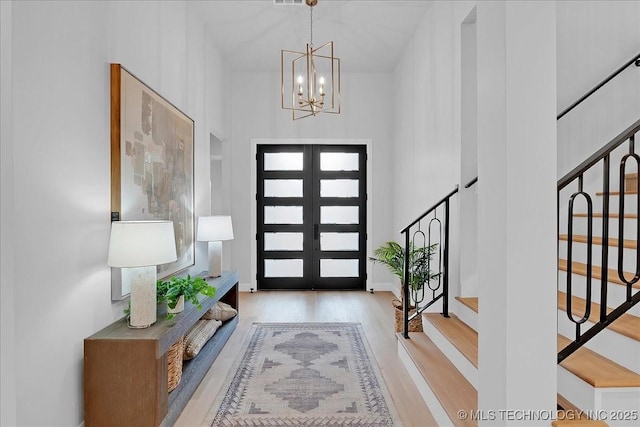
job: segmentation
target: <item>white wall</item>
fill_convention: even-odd
[[[463,190],[460,161],[461,149],[461,25],[474,6],[475,2],[434,2],[428,10],[414,37],[407,47],[394,72],[394,109],[395,121],[392,156],[393,168],[393,230],[400,230],[461,183],[460,191],[472,191],[476,189]],[[452,296],[460,295],[459,228],[459,196],[453,196],[451,203],[450,277],[449,283]]]
[[[558,42],[557,47],[558,113],[563,110],[640,52],[640,1],[586,1],[557,1],[557,24]],[[558,121],[558,179],[564,175],[633,123],[640,118],[640,68],[632,65],[579,106]]]
[[[13,226],[14,218],[13,202],[14,192],[13,145],[13,125],[12,54],[12,2],[0,2],[0,90],[2,94],[0,108],[0,249],[0,376],[0,425],[11,426],[16,424],[16,378],[15,371],[16,355],[14,351],[15,345],[14,271],[14,251],[15,235]]]
[[[555,115],[556,94],[555,69],[555,3],[546,2],[477,2],[478,56],[478,155],[479,265],[485,268],[479,283],[481,302],[480,361],[481,370],[480,403],[484,409],[532,407],[543,409],[555,409],[555,187],[556,154]],[[395,70],[394,85],[396,89],[393,162],[394,198],[393,224],[396,230],[402,227],[459,184],[464,185],[469,177],[461,178],[461,116],[461,24],[470,13],[476,2],[434,2]],[[518,302],[519,296],[528,298],[544,283],[544,288],[533,297],[547,314],[543,321],[526,326],[518,311],[523,308]],[[517,266],[531,259],[531,252],[545,254],[536,263],[536,274],[517,284]],[[459,291],[459,250],[453,237],[450,288],[454,297]],[[531,350],[531,342],[518,341],[515,325],[534,335],[537,348],[527,355],[525,350]],[[546,372],[535,379],[522,377],[523,372]],[[455,235],[458,218],[455,214],[450,222]],[[531,370],[524,368],[524,363],[536,363],[538,368]],[[483,288],[491,301],[483,301]],[[519,239],[521,227],[527,232]],[[535,196],[526,200],[526,193]]]
[[[556,410],[556,176],[556,126],[555,119],[556,89],[556,12],[554,2],[523,1],[519,2],[479,2],[477,9],[478,47],[478,169],[480,178],[478,192],[479,251],[478,255],[479,279],[478,363],[479,367],[478,408],[485,411],[503,409]],[[498,419],[480,425],[512,425],[514,420]],[[519,425],[540,425],[540,420],[517,420]]]
[[[2,238],[3,388],[5,384],[5,361],[14,358],[16,410],[17,426],[78,426],[83,420],[82,382],[83,339],[122,316],[123,303],[113,304],[110,299],[110,271],[106,264],[110,220],[109,117],[109,63],[118,61],[195,120],[195,215],[209,214],[209,130],[226,128],[220,121],[221,100],[217,99],[209,106],[207,96],[215,87],[222,87],[220,69],[209,71],[208,65],[222,62],[205,38],[200,21],[183,2],[146,1],[142,2],[43,2],[16,2],[12,3],[13,140],[5,148],[5,135],[11,130],[5,127],[5,1],[3,5],[3,88]],[[5,290],[15,295],[15,344],[8,349],[5,345]],[[13,279],[4,264],[12,259],[4,252],[5,244],[13,244]],[[196,272],[206,269],[204,249],[198,246]],[[14,203],[8,222],[4,211],[13,189]],[[13,179],[5,182],[6,164],[13,164]],[[7,225],[15,232],[13,238],[4,232]],[[3,422],[5,398],[3,393]]]
[[[239,271],[241,284],[255,284],[255,278],[252,274],[251,254],[247,253],[256,237],[251,231],[252,203],[255,199],[250,171],[256,167],[255,154],[252,150],[251,140],[260,138],[271,139],[283,138],[356,139],[372,139],[371,147],[375,154],[367,165],[373,172],[373,194],[368,194],[373,207],[367,215],[373,231],[368,240],[374,248],[388,240],[398,238],[390,224],[392,208],[390,155],[395,148],[392,139],[392,106],[389,101],[391,95],[390,74],[348,74],[343,66],[342,79],[342,113],[338,115],[329,114],[293,121],[290,111],[280,109],[280,73],[260,73],[238,72],[232,75],[232,134],[230,140],[232,148],[232,214],[234,226],[234,240],[230,242],[231,254],[231,266]],[[367,266],[374,272],[369,278],[369,283],[397,283],[395,279],[381,266]]]

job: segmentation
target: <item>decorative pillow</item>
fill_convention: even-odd
[[[225,321],[230,319],[237,315],[237,310],[228,304],[219,301],[210,308],[202,317],[202,319],[212,319],[216,320]]]
[[[184,345],[183,360],[189,360],[195,357],[201,349],[215,333],[218,328],[222,325],[222,321],[212,320],[199,320],[189,331],[186,335],[184,341]]]

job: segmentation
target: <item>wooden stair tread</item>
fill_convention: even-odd
[[[606,328],[640,342],[640,318],[627,313],[625,313]],[[586,306],[586,300],[575,296],[572,296],[572,311],[574,315],[580,317],[584,314]],[[600,305],[592,301],[591,306],[591,312],[589,318],[591,322],[595,323],[599,322]],[[566,293],[558,291],[558,309],[567,312],[567,307],[566,300],[567,296]],[[607,312],[613,311],[608,307]]]
[[[559,364],[564,368],[595,388],[634,387],[640,387],[640,375],[612,361],[585,347],[581,347]],[[569,339],[559,334],[557,341],[559,351],[571,343]]]
[[[437,398],[454,425],[462,427],[471,426],[477,426],[476,422],[469,418],[464,420],[459,419],[458,411],[464,410],[470,413],[477,410],[477,391],[455,367],[452,363],[424,333],[409,333],[410,339],[404,339],[401,334],[397,334],[398,341],[404,347],[419,371]]]
[[[563,411],[557,411],[557,420],[552,421],[551,426],[556,427],[608,427],[608,424],[606,422],[599,420],[594,420],[586,418],[581,418],[579,412]]]
[[[445,318],[439,313],[424,313],[422,319],[426,319],[438,329],[451,343],[455,347],[472,363],[474,367],[478,368],[478,335],[476,331],[463,322],[455,314],[450,314],[450,318]]]
[[[561,407],[563,411],[569,412],[573,412],[581,419],[588,419],[585,413],[580,413],[580,409],[567,399],[563,396],[557,393],[557,404]]]
[[[625,213],[623,218],[630,219],[637,219],[639,215],[632,213]],[[619,214],[617,213],[609,213],[609,218],[612,219],[617,219],[619,218]],[[586,213],[574,213],[574,217],[586,217],[589,215]],[[596,218],[602,218],[604,214],[600,213],[593,213],[593,217]]]
[[[603,421],[590,419],[585,412],[581,410],[559,393],[557,396],[557,403],[563,409],[557,412],[557,420],[552,422],[552,426],[575,427],[585,426],[600,427],[608,427],[607,423]]]
[[[586,277],[587,264],[575,261],[572,264],[572,272]],[[617,270],[609,268],[608,271],[608,282],[619,285],[626,286],[618,276]],[[594,279],[601,279],[602,269],[598,266],[592,266],[592,275]],[[558,259],[558,268],[563,271],[567,271],[567,261],[563,259]],[[634,277],[634,273],[624,272],[625,277],[630,278]],[[635,283],[632,287],[636,289],[640,289],[640,281]]]
[[[633,240],[625,239],[623,242],[623,247],[631,249],[637,249],[637,241]],[[583,243],[587,243],[588,239],[586,235],[577,235],[573,234],[573,242]],[[608,238],[608,246],[617,247],[619,243],[619,238]],[[601,246],[603,242],[602,238],[593,236],[592,240],[593,244]],[[568,235],[566,234],[559,235],[559,240],[568,241]]]
[[[610,190],[609,195],[614,196],[619,196],[621,192],[617,191],[611,191]],[[639,194],[635,191],[625,191],[624,194],[631,194],[636,195]],[[606,193],[602,192],[597,192],[596,195],[598,196],[602,196]]]
[[[478,297],[455,297],[455,299],[475,312],[478,313]]]

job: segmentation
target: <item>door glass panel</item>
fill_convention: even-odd
[[[323,171],[359,171],[359,155],[355,153],[327,152],[320,152],[320,169]]]
[[[359,259],[320,259],[320,277],[359,277]]]
[[[321,197],[358,197],[359,193],[359,180],[343,179],[322,179],[320,182],[320,193]]]
[[[264,270],[264,277],[303,277],[303,259],[265,259]]]
[[[279,171],[288,170],[303,171],[303,152],[283,152],[281,153],[264,153],[264,171]]]
[[[320,206],[320,218],[322,224],[358,224],[359,220],[359,206]]]
[[[273,180],[264,180],[264,197],[303,197],[303,180],[285,179],[275,179]]]
[[[264,224],[303,224],[303,206],[264,206]]]
[[[320,235],[320,246],[322,251],[355,251],[359,250],[359,233],[346,233],[326,232],[322,232]]]
[[[303,233],[279,232],[264,232],[264,251],[303,251]]]

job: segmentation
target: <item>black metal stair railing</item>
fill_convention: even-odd
[[[409,322],[420,315],[431,306],[442,298],[442,313],[443,317],[449,317],[448,310],[449,288],[448,284],[449,276],[448,267],[449,263],[450,209],[450,199],[459,191],[458,186],[400,231],[404,236],[404,249],[403,300],[403,337],[409,339]],[[431,293],[430,300],[425,302],[427,288]],[[415,304],[415,310],[410,316],[411,304]]]
[[[557,115],[557,121],[567,114],[608,83],[616,77],[633,64],[637,67],[640,67],[640,52],[616,70],[595,86],[572,104]]]
[[[640,158],[635,151],[635,136],[640,129],[640,119],[558,181],[558,229],[560,228],[561,208],[561,191],[570,184],[577,181],[577,189],[568,199],[567,225],[566,296],[566,315],[575,326],[575,336],[574,341],[558,353],[557,362],[561,362],[640,301],[640,291],[633,295],[633,287],[640,279],[640,253],[636,243],[635,256],[636,266],[633,279],[626,278],[623,268],[625,252],[624,248],[626,173],[627,162],[631,159],[636,162],[636,171],[640,171]],[[619,167],[619,201],[618,208],[617,269],[615,273],[626,288],[626,301],[608,313],[609,249],[609,220],[616,217],[610,214],[610,196],[614,194],[610,192],[610,169],[612,152],[628,141],[628,153],[622,156]],[[601,163],[603,168],[602,183],[602,218],[601,239],[598,243],[601,247],[600,272],[600,311],[597,323],[584,332],[583,328],[591,316],[593,278],[594,274],[593,255],[594,238],[593,233],[593,200],[585,189],[584,179],[585,173]],[[585,276],[585,309],[579,319],[573,313],[573,297],[574,291],[573,274],[574,268],[573,251],[574,235],[573,230],[575,217],[574,213],[575,203],[580,198],[584,199],[586,206],[586,242],[587,246]],[[617,69],[568,107],[556,116],[559,120],[632,65],[640,68],[640,52]],[[636,198],[636,242],[640,242],[640,193]],[[636,194],[640,189],[640,174],[636,174]]]
[[[640,158],[635,149],[635,137],[640,131],[640,119],[606,145],[558,181],[558,224],[561,217],[561,191],[573,183],[577,183],[577,189],[568,198],[567,207],[566,296],[567,316],[575,327],[575,337],[572,343],[558,353],[558,363],[561,362],[630,309],[640,302],[640,290],[633,295],[633,287],[640,279],[640,252],[639,248],[625,250],[625,219],[635,219],[636,230],[634,237],[640,243],[640,193],[640,174],[636,173],[635,180],[635,211],[632,216],[628,216],[625,194],[630,194],[626,187],[626,176],[629,165],[635,163],[635,171],[640,171]],[[585,310],[578,319],[572,312],[572,298],[576,290],[573,282],[574,262],[574,223],[577,217],[574,213],[576,201],[581,198],[586,202],[586,246],[586,274],[584,295],[586,302]],[[612,243],[609,232],[609,220],[618,218],[617,253],[617,267],[615,273],[626,288],[626,297],[624,302],[610,312],[608,308],[609,298],[608,294],[609,272],[609,247]],[[593,235],[593,222],[595,217],[592,198],[585,189],[584,177],[587,172],[602,164],[602,213],[602,226],[598,243]],[[593,278],[595,269],[593,258],[593,248],[596,244],[601,246],[599,296],[600,311],[597,322],[587,330],[583,330],[587,321],[591,316]],[[623,268],[625,253],[631,250],[635,250],[635,270],[632,277],[626,276]],[[618,171],[610,170],[613,151],[628,143],[628,152],[621,156]],[[617,173],[619,179],[618,192],[610,192],[611,173]],[[618,196],[618,211],[615,215],[610,212],[610,198],[613,194]]]

